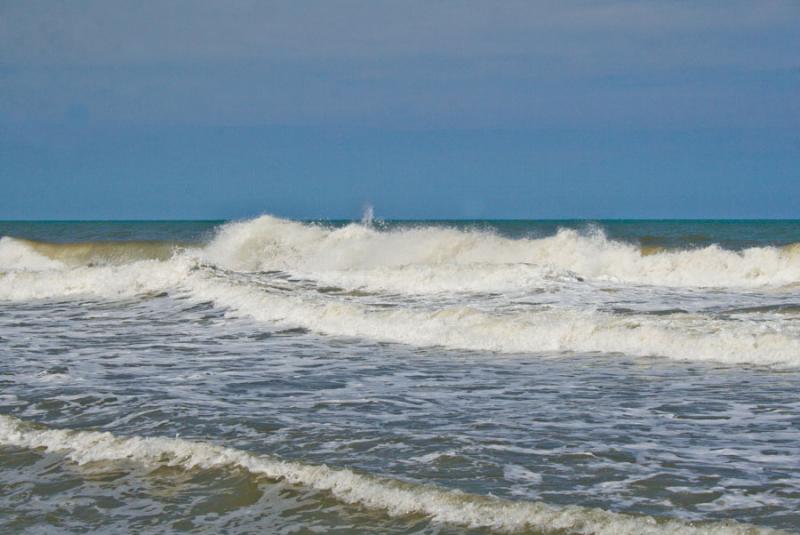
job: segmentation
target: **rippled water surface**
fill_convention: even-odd
[[[609,533],[753,533],[770,528],[800,532],[800,256],[795,256],[800,227],[797,223],[497,223],[386,225],[306,224],[263,218],[220,227],[211,223],[7,223],[0,229],[0,370],[0,526],[5,532],[107,531],[464,533],[497,531]]]

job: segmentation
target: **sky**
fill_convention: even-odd
[[[295,218],[358,218],[366,205],[374,205],[376,216],[389,219],[472,218],[800,218],[800,0],[642,0],[474,1],[426,0],[252,1],[170,0],[130,2],[106,1],[0,0],[0,219],[238,219],[264,213]]]

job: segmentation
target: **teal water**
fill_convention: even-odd
[[[800,531],[800,253],[800,221],[448,221],[298,222],[264,217],[241,222],[0,222],[0,529],[5,532],[382,533],[755,533]]]
[[[715,244],[728,248],[737,249],[756,246],[781,245],[800,242],[800,220],[600,220],[596,221],[576,220],[457,220],[417,221],[391,220],[376,223],[387,229],[412,226],[439,226],[468,229],[472,228],[487,229],[512,238],[549,236],[562,227],[583,230],[601,228],[609,238],[616,240],[650,243],[668,247],[700,247]],[[200,221],[0,221],[0,236],[11,236],[43,241],[70,242],[76,241],[125,240],[157,240],[187,242],[201,242],[212,237],[215,228],[225,222],[220,220]],[[339,227],[352,223],[345,220],[320,220],[308,222]]]

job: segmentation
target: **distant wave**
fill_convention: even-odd
[[[391,269],[403,269],[408,279],[405,285],[396,281],[390,287],[411,289],[425,286],[432,273],[437,282],[434,286],[447,289],[442,277],[436,277],[435,270],[443,269],[454,278],[452,286],[456,289],[464,285],[456,271],[464,269],[463,277],[477,278],[490,277],[503,290],[518,280],[520,266],[533,267],[546,275],[565,273],[589,279],[629,283],[686,287],[749,287],[800,283],[800,244],[781,247],[758,247],[737,252],[713,245],[700,249],[674,250],[639,246],[610,240],[598,231],[584,235],[572,229],[562,229],[552,236],[535,239],[513,239],[478,230],[467,231],[440,227],[419,227],[386,231],[355,224],[335,229],[263,216],[253,220],[229,224],[223,227],[205,250],[207,258],[218,265],[237,270],[281,270],[328,274],[332,278],[339,272],[345,281],[351,272],[377,271],[376,277],[363,276],[362,284],[380,287],[382,276]]]
[[[208,262],[233,270],[246,271],[282,270],[318,276],[330,282],[403,291],[505,290],[523,285],[527,276],[535,281],[562,276],[626,283],[683,287],[752,287],[800,283],[800,243],[778,247],[756,247],[737,252],[714,245],[698,249],[674,250],[651,246],[641,246],[610,240],[598,231],[584,235],[572,229],[562,229],[550,237],[511,239],[486,231],[431,227],[382,230],[356,223],[338,229],[263,216],[256,219],[224,225],[210,243],[200,249]],[[116,265],[146,259],[166,260],[189,246],[171,242],[96,242],[65,244],[47,243],[4,237],[0,239],[0,270],[25,269],[36,270],[85,265]]]
[[[423,515],[438,523],[508,532],[536,530],[546,533],[566,533],[608,535],[743,535],[780,534],[777,530],[730,522],[688,523],[645,516],[636,516],[577,506],[557,507],[540,502],[511,501],[448,490],[340,469],[289,461],[206,443],[166,438],[118,437],[106,432],[60,430],[37,426],[10,416],[0,415],[0,445],[62,453],[70,461],[80,464],[103,462],[132,461],[154,467],[167,466],[190,470],[237,468],[274,480],[328,492],[339,501],[382,511],[391,516]]]

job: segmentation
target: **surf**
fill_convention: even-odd
[[[800,254],[798,247],[753,247],[739,251],[725,249],[717,245],[688,249],[643,248],[639,245],[608,239],[602,231],[595,229],[584,232],[562,228],[553,235],[543,237],[509,238],[484,229],[463,230],[441,226],[415,226],[387,229],[380,229],[357,223],[335,228],[263,216],[253,220],[230,223],[222,227],[203,251],[210,262],[230,269],[247,271],[286,270],[307,273],[342,274],[344,280],[349,272],[405,270],[407,277],[406,288],[411,288],[424,281],[427,275],[415,276],[412,267],[434,270],[472,269],[475,277],[494,275],[501,280],[500,289],[513,285],[517,266],[530,266],[544,273],[574,274],[586,279],[626,283],[686,287],[751,287],[785,285],[800,281]],[[380,279],[365,279],[364,285],[382,287]]]
[[[732,521],[692,523],[643,515],[637,516],[578,506],[557,507],[543,502],[505,500],[359,472],[350,469],[308,464],[209,443],[162,437],[116,436],[107,432],[55,429],[32,424],[9,415],[0,415],[0,445],[63,454],[68,461],[81,465],[93,463],[136,462],[155,469],[166,466],[184,470],[241,469],[255,475],[325,492],[341,502],[381,511],[390,516],[424,515],[433,523],[487,529],[499,532],[518,532],[534,530],[544,533],[570,533],[592,535],[657,535],[666,534],[706,535],[779,535],[781,531],[737,523]]]
[[[235,315],[244,315],[271,324],[305,328],[325,334],[356,337],[421,346],[501,353],[615,353],[639,356],[659,356],[682,360],[710,361],[733,364],[749,363],[763,365],[800,366],[800,332],[782,327],[770,328],[759,322],[728,322],[697,314],[677,314],[662,316],[635,314],[623,316],[590,310],[579,310],[555,307],[497,314],[466,305],[432,309],[401,307],[374,307],[358,302],[257,291],[247,284],[237,284],[222,278],[208,278],[200,270],[187,280],[190,294],[196,299],[211,301]]]
[[[463,229],[425,225],[378,228],[369,223],[353,223],[338,227],[262,216],[254,219],[223,224],[207,243],[193,246],[171,242],[94,242],[58,244],[7,237],[0,238],[0,270],[44,270],[96,265],[117,265],[144,260],[168,260],[186,250],[198,250],[206,262],[234,271],[287,271],[341,285],[412,293],[446,291],[505,291],[524,286],[527,278],[535,282],[550,278],[568,277],[613,283],[698,288],[742,287],[746,288],[777,287],[800,283],[800,246],[796,244],[729,250],[713,244],[701,248],[669,249],[611,240],[598,228],[582,232],[564,227],[551,236],[510,238],[484,228]]]
[[[754,299],[720,300],[723,313],[687,312],[673,305],[666,314],[649,314],[626,308],[624,314],[597,308],[597,293],[618,292],[620,302],[655,295],[642,280],[660,288],[658,296],[694,302],[715,295],[712,288],[770,283],[759,291],[791,297],[800,269],[798,247],[763,247],[731,252],[714,246],[694,250],[657,252],[645,255],[634,245],[610,240],[600,232],[584,234],[566,228],[543,238],[508,238],[481,229],[459,229],[429,225],[384,229],[357,223],[336,227],[266,217],[225,224],[206,243],[183,247],[174,242],[93,242],[82,244],[55,244],[4,237],[0,241],[0,299],[14,301],[72,298],[114,299],[156,295],[212,303],[230,315],[257,319],[268,329],[275,325],[287,328],[301,327],[323,335],[352,337],[417,346],[508,354],[574,354],[599,353],[785,367],[800,366],[800,333],[784,300]],[[713,282],[715,287],[691,286],[676,297],[669,284]],[[540,301],[508,298],[544,294]]]

